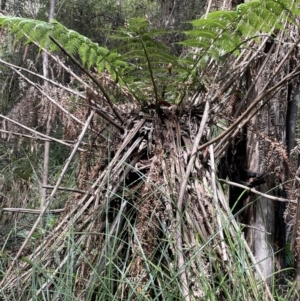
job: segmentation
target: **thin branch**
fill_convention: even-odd
[[[78,92],[78,91],[72,89],[65,86],[42,75],[25,68],[9,63],[5,61],[0,58],[0,63],[1,63],[7,66],[13,70],[14,71],[18,70],[19,71],[24,71],[28,73],[52,84],[53,85],[58,87],[66,91],[83,99],[86,99],[86,97]],[[44,49],[43,51],[45,52]]]
[[[294,223],[291,241],[290,248],[290,250],[295,251],[294,249],[295,247],[295,243],[296,241],[299,228],[300,212],[300,201],[298,201],[297,204],[296,209],[296,213],[294,219]],[[299,190],[299,186],[300,180],[299,175],[300,167],[298,167],[295,177],[293,185],[293,190],[295,191]],[[299,257],[299,256],[296,251],[297,258],[298,256]],[[299,260],[299,258],[298,258],[297,259]],[[298,198],[299,200],[299,197]]]
[[[55,62],[59,65],[66,71],[75,79],[83,85],[84,87],[89,88],[89,85],[83,81],[81,77],[80,77],[76,74],[67,66],[56,56],[54,55],[46,49],[43,48],[43,51],[47,53],[52,59]],[[41,45],[35,41],[33,41],[34,44],[40,49],[41,49]]]
[[[255,77],[243,98],[235,113],[234,114],[233,118],[236,118],[240,113],[249,96],[253,89],[257,84],[258,79],[260,78],[268,61],[270,60],[272,52],[273,52],[274,44],[273,44],[267,55],[261,65]],[[265,86],[263,90],[264,91],[271,81],[269,81]]]
[[[245,119],[241,121],[240,122],[233,133],[228,132],[225,136],[223,140],[219,143],[218,147],[222,147],[216,152],[217,157],[218,156],[226,149],[228,142],[229,134],[231,139],[235,137],[240,133],[240,129],[244,127],[256,113],[258,113],[261,109],[263,107],[269,102],[278,91],[284,83],[300,75],[300,71],[299,71],[294,73],[292,73],[285,77],[280,83],[273,87],[269,89],[266,93],[266,95],[269,90],[272,94],[267,98],[263,101],[263,103],[254,110],[247,116],[245,116]],[[260,101],[264,96],[260,97],[259,98]]]
[[[0,133],[4,133],[8,135],[12,135],[26,138],[35,140],[48,141],[54,141],[59,143],[54,137],[52,140],[52,137],[45,135],[43,136],[50,137],[48,138],[38,137],[36,136],[24,134],[19,133],[11,131],[0,129]],[[58,140],[63,142],[65,142],[61,144],[71,147],[73,147],[73,146],[75,142],[71,140]],[[36,132],[37,134],[38,135],[44,135],[42,134],[32,129],[32,131]],[[88,145],[90,144],[86,142],[82,142],[82,145]],[[78,149],[81,151],[85,152],[87,150],[82,149]],[[12,122],[13,122],[13,120],[9,120]]]
[[[246,186],[235,182],[229,181],[223,179],[219,179],[220,182],[233,186],[241,188],[247,191],[249,191],[253,193],[264,197],[271,200],[283,202],[288,202],[292,203],[297,204],[297,201],[293,200],[285,199],[286,198],[281,198],[267,194],[261,192],[256,190],[257,189],[251,188]]]
[[[10,274],[10,273],[13,269],[17,261],[21,255],[24,249],[32,236],[38,225],[42,219],[57,191],[61,183],[64,176],[68,169],[70,164],[78,149],[81,142],[85,135],[86,131],[87,131],[95,112],[96,111],[92,111],[85,124],[80,135],[79,134],[78,140],[65,164],[65,165],[60,175],[52,192],[49,197],[46,201],[45,205],[41,211],[40,214],[32,228],[30,232],[27,236],[25,240],[10,265],[10,266],[6,272],[6,276]],[[0,284],[1,287],[2,285],[5,280],[3,279]]]
[[[42,184],[47,186],[48,182],[49,173],[50,151],[50,141],[45,141],[44,144],[43,168],[42,175]],[[49,78],[49,58],[47,54],[48,53],[42,52],[43,62],[43,75],[45,78]],[[52,118],[53,106],[50,106],[49,111],[47,115],[46,130],[46,135],[50,135],[50,134],[52,130]],[[42,188],[41,190],[40,207],[42,211],[46,201],[46,189]],[[49,82],[45,80],[43,82],[43,89],[45,89],[45,91],[49,93]],[[51,1],[51,6],[52,4],[54,0]],[[51,21],[50,16],[49,18],[49,22]]]
[[[273,233],[269,232],[268,232],[257,227],[251,226],[246,224],[240,223],[239,224],[244,228],[254,229],[254,230],[262,232],[268,235],[270,235]]]
[[[10,135],[12,135],[26,138],[39,140],[44,141],[50,141],[50,139],[39,137],[32,136],[28,135],[15,132],[4,130],[0,129],[0,132]]]
[[[57,142],[63,145],[65,145],[69,147],[73,147],[73,145],[63,141],[49,136],[36,131],[36,130],[30,128],[12,119],[1,114],[0,113],[0,118],[2,118],[19,126],[35,134],[48,140]],[[80,151],[86,151],[86,150],[79,148]],[[4,132],[4,130],[0,130],[3,132]],[[36,137],[32,137],[33,139]]]
[[[237,59],[232,65],[233,66],[227,74],[227,77],[229,73],[230,74],[229,79],[224,83],[220,89],[220,93],[215,95],[211,100],[212,103],[218,98],[233,85],[233,83],[236,79],[237,75],[238,76],[242,77],[249,68],[250,65],[252,61],[257,59],[258,55],[261,53],[270,37],[266,37],[264,41],[260,44],[257,50],[251,55],[251,52],[247,53],[243,61],[238,66],[237,63],[239,61],[240,55]],[[241,104],[245,99],[244,97],[241,101]],[[248,56],[251,56],[249,59],[248,60]],[[225,76],[224,81],[226,78]],[[215,110],[214,108],[213,111]]]
[[[227,202],[221,202],[225,210],[228,214],[230,218],[229,220],[230,220],[235,230],[236,231],[232,231],[231,227],[228,228],[233,238],[240,239],[241,239],[246,250],[247,254],[250,259],[252,263],[252,265],[261,279],[264,287],[269,298],[268,300],[274,301],[274,299],[269,287],[269,286],[265,279],[261,270],[260,266],[255,258],[251,249],[250,248],[248,243],[244,237],[243,234],[236,237],[237,233],[240,233],[240,229],[235,219],[232,214]],[[247,268],[245,273],[249,274],[249,272]]]
[[[220,139],[224,137],[223,141],[220,141],[219,145],[216,147],[217,149],[222,145],[222,149],[225,149],[224,140],[228,140],[227,139],[230,133],[238,124],[241,129],[241,123],[243,119],[247,117],[248,113],[252,116],[256,115],[253,113],[251,114],[252,109],[266,96],[273,92],[275,92],[262,104],[265,105],[271,100],[273,95],[280,89],[282,85],[294,77],[298,76],[299,72],[295,72],[300,69],[298,67],[284,78],[276,85],[267,90],[266,90],[284,63],[290,56],[294,49],[300,41],[300,37],[293,45],[290,49],[286,54],[284,58],[280,63],[272,74],[262,90],[258,96],[243,114],[238,118],[236,120],[229,128],[220,135],[214,139],[212,139],[216,141],[209,141],[206,146],[201,146],[199,150],[206,147],[212,143],[219,141]],[[271,50],[268,55],[264,61],[254,81],[241,102],[241,105],[255,85],[254,84],[258,78],[269,58],[271,53]],[[256,112],[261,109],[262,106],[254,111]],[[236,117],[241,106],[237,111]],[[249,115],[247,119],[249,121]]]
[[[28,70],[23,68],[19,68],[19,67],[12,64],[5,63],[8,66],[15,72],[25,80],[32,86],[35,88],[43,95],[55,105],[60,109],[68,116],[77,122],[82,125],[84,125],[84,123],[79,119],[63,107],[55,100],[51,97],[37,84],[28,79],[25,75],[20,72],[19,69],[24,70],[35,75],[41,77],[39,78],[44,78],[46,77],[37,74]],[[80,97],[81,98],[86,100],[87,98],[86,96],[82,95],[79,93],[77,93],[73,90],[66,88],[67,91]],[[116,126],[116,122],[112,123],[111,119],[107,120],[106,115],[100,115],[104,118],[109,122]],[[55,82],[51,80],[47,80],[50,82],[55,85],[57,85],[60,87],[65,87],[61,85],[60,85]],[[107,137],[106,137],[100,133],[99,136],[107,141]],[[122,128],[119,124],[117,127],[119,129],[121,128],[123,132],[124,131],[123,126]],[[95,132],[95,130],[93,129],[89,129],[93,132]],[[0,62],[2,62],[1,60],[0,58]]]
[[[41,212],[41,210],[35,209],[17,208],[2,208],[1,211],[4,212],[15,212],[19,213],[34,214],[40,214]],[[46,211],[46,213],[57,214],[59,214],[65,211],[65,209],[63,208],[61,209],[51,209]]]
[[[209,0],[207,7],[207,9],[205,14],[205,18],[207,18],[208,13],[209,13],[212,2],[212,0]]]
[[[88,191],[77,189],[72,188],[58,187],[57,190],[70,191],[68,192],[80,193],[84,194],[88,193]],[[55,186],[45,185],[43,185],[42,188],[53,189],[55,188]],[[94,193],[90,192],[91,195]]]
[[[112,125],[116,127],[116,128],[122,132],[123,132],[125,131],[123,127],[114,120],[109,117],[107,113],[102,111],[102,109],[98,108],[97,104],[94,101],[92,102],[95,103],[95,106],[92,106],[87,104],[84,106],[87,106],[93,109],[95,109],[97,114],[107,121]]]
[[[62,106],[55,100],[51,97],[36,83],[30,80],[18,70],[16,68],[12,67],[9,67],[13,70],[20,76],[25,79],[28,83],[34,87],[43,95],[68,116],[77,122],[82,125],[84,124],[82,121],[72,114]]]

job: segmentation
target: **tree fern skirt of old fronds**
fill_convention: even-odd
[[[125,129],[123,133],[115,131],[110,138],[110,145],[106,154],[98,148],[91,148],[94,157],[98,157],[92,171],[87,175],[82,169],[77,182],[87,191],[85,195],[70,198],[66,205],[64,214],[60,218],[54,228],[42,238],[35,249],[28,248],[14,270],[2,280],[2,289],[8,296],[21,288],[20,296],[26,293],[32,285],[33,274],[38,275],[37,296],[60,285],[67,278],[72,282],[73,294],[79,298],[85,296],[104,293],[103,280],[111,286],[111,295],[121,300],[138,299],[139,295],[155,296],[162,285],[168,287],[169,293],[204,298],[208,293],[211,287],[219,283],[220,296],[227,293],[220,284],[225,276],[227,285],[233,286],[236,280],[233,271],[235,265],[246,265],[240,277],[248,277],[253,271],[250,254],[244,254],[245,258],[240,263],[235,260],[240,250],[233,251],[235,242],[240,241],[246,246],[242,240],[240,231],[232,217],[221,188],[216,182],[215,167],[211,164],[213,156],[213,147],[208,147],[201,151],[191,154],[204,113],[205,102],[191,110],[175,106],[162,107],[159,116],[155,110],[137,114],[135,110],[127,108]],[[181,186],[187,173],[187,167],[193,156],[194,164],[188,176],[181,207],[178,203]],[[209,118],[206,114],[200,144],[206,143],[210,139]],[[257,292],[250,292],[242,288],[249,298],[255,300]],[[181,292],[175,284],[179,282],[185,287]]]

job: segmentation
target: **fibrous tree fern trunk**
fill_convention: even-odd
[[[225,240],[234,241],[240,233],[220,188],[215,181],[215,170],[205,163],[213,159],[213,146],[202,152],[193,154],[191,150],[199,145],[194,145],[201,121],[208,116],[204,114],[205,100],[190,112],[190,108],[162,107],[162,116],[153,111],[139,116],[134,111],[124,116],[128,121],[124,128],[128,134],[123,138],[118,131],[110,137],[114,143],[109,152],[113,155],[107,164],[103,164],[107,159],[102,152],[98,165],[93,167],[97,172],[87,180],[92,183],[83,197],[79,198],[74,202],[73,198],[66,204],[65,212],[48,238],[40,243],[39,247],[30,255],[18,264],[20,273],[16,274],[12,273],[2,280],[1,287],[8,294],[14,292],[16,286],[21,284],[24,295],[31,288],[30,275],[34,270],[42,281],[36,295],[58,285],[68,271],[71,260],[76,276],[74,280],[74,295],[88,297],[99,294],[103,288],[102,279],[110,277],[112,285],[112,294],[118,296],[122,293],[124,299],[131,300],[138,299],[142,295],[157,296],[159,292],[157,286],[169,286],[168,291],[176,295],[181,294],[186,301],[193,297],[207,298],[213,284],[209,278],[222,277],[222,273],[211,274],[210,267],[230,274],[235,255],[229,252]],[[185,288],[178,291],[171,276],[175,270],[180,271],[179,278]],[[202,137],[199,144],[209,140],[207,122],[203,122]],[[179,205],[180,186],[186,182],[183,198]],[[208,277],[201,286],[198,277],[199,271]],[[199,243],[209,249],[209,253],[198,251]],[[210,261],[208,254],[214,252],[217,261]],[[257,292],[247,293],[249,298],[255,300]],[[230,221],[224,233],[222,226],[223,221]],[[243,276],[247,278],[252,271],[247,270]],[[66,244],[71,234],[73,243]],[[108,141],[103,141],[102,147],[107,146]],[[178,245],[178,234],[181,241]],[[189,173],[188,179],[183,178]],[[41,270],[35,270],[40,265]],[[232,276],[227,281],[233,281]],[[244,286],[243,291],[248,291]],[[159,269],[153,268],[158,265]]]

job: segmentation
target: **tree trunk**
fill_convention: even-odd
[[[247,200],[249,207],[247,210],[247,224],[248,226],[246,238],[256,258],[260,265],[262,271],[265,278],[268,278],[273,272],[274,263],[273,252],[274,215],[273,201],[254,195]],[[246,157],[247,165],[247,169],[259,175],[263,174],[265,171],[262,162],[263,158],[268,155],[265,151],[265,146],[261,145],[262,141],[256,131],[247,131],[247,152]],[[254,116],[250,122],[262,134],[268,135],[269,129],[267,122],[268,118],[268,110],[264,107],[263,113],[257,116]],[[255,99],[257,95],[259,95],[264,85],[262,75],[257,80],[250,99]],[[255,79],[255,74],[259,71],[260,65],[254,67],[249,77],[249,83],[252,83]],[[259,191],[266,192],[269,190],[266,184],[258,186]]]
[[[48,184],[49,164],[50,142],[51,141],[46,141],[44,145],[44,157],[43,174],[42,183],[44,187],[42,189],[41,206],[42,210],[45,205],[47,193],[47,189],[45,188]],[[43,75],[45,78],[49,78],[49,58],[47,53],[43,51]],[[46,135],[50,137],[51,128],[52,114],[52,106],[50,106],[50,109],[46,125]],[[49,22],[54,18],[55,2],[55,0],[50,0],[49,18]],[[44,88],[47,93],[49,93],[48,82],[46,79],[44,82]]]
[[[0,5],[1,11],[5,11],[6,7],[6,1],[8,0],[1,0],[1,7]]]

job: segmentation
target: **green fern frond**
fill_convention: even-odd
[[[131,62],[134,66],[131,71],[126,73],[126,77],[128,86],[131,90],[140,95],[140,97],[144,99],[151,98],[156,100],[157,102],[165,86],[165,83],[168,79],[166,66],[171,62],[177,73],[183,72],[182,66],[178,63],[178,59],[170,54],[169,55],[169,50],[164,44],[159,41],[158,37],[167,33],[161,30],[153,30],[149,28],[149,24],[146,20],[139,18],[129,20],[129,21],[126,27],[119,29],[121,30],[111,38],[121,41],[122,47],[117,50],[122,54],[121,60]],[[141,85],[140,81],[141,77],[146,85]]]
[[[238,5],[234,11],[217,11],[210,13],[205,17],[191,22],[195,29],[186,32],[188,39],[182,42],[183,45],[196,47],[200,49],[200,56],[204,54],[217,58],[222,54],[232,52],[239,53],[237,50],[243,45],[243,41],[252,37],[256,37],[262,33],[273,34],[275,29],[285,30],[285,22],[296,24],[295,20],[300,14],[299,2],[294,0],[252,0],[252,1]]]
[[[69,35],[69,39],[67,41],[66,39],[65,48],[70,54],[74,54],[77,53],[79,48],[81,44],[81,43],[80,39],[76,38],[73,39],[72,35]]]
[[[70,55],[78,55],[81,61],[87,68],[96,67],[99,73],[106,69],[114,79],[118,79],[120,84],[125,83],[127,88],[143,99],[151,98],[157,101],[160,94],[160,90],[167,85],[175,90],[179,83],[191,82],[191,80],[198,80],[194,74],[196,69],[204,64],[211,57],[218,59],[226,53],[238,54],[246,39],[258,37],[261,33],[273,34],[276,29],[283,29],[286,22],[295,23],[296,17],[300,15],[299,1],[291,0],[255,0],[242,4],[232,11],[215,11],[200,19],[190,22],[195,29],[185,32],[188,38],[180,44],[198,48],[197,56],[195,61],[195,53],[183,59],[179,59],[171,55],[167,47],[157,39],[166,33],[160,30],[151,30],[148,21],[142,18],[131,19],[113,38],[122,42],[122,48],[112,51],[102,47],[76,32],[68,29],[55,20],[49,23],[37,20],[5,16],[0,16],[0,27],[7,27],[11,34],[15,36],[16,42],[24,38],[26,43],[37,42],[41,48],[46,48],[55,52],[58,48],[51,38],[58,42]],[[172,78],[167,77],[166,65],[172,63],[176,77]]]
[[[90,68],[95,65],[100,73],[105,69],[109,69],[112,75],[115,76],[120,72],[120,67],[122,64],[122,68],[126,68],[127,64],[125,61],[121,61],[120,56],[115,54],[110,55],[111,53],[107,48],[101,47],[86,37],[81,35],[77,32],[68,29],[58,22],[59,21],[54,20],[50,23],[37,20],[16,17],[4,16],[0,16],[0,27],[7,27],[10,33],[15,35],[15,40],[25,39],[26,43],[37,42],[40,46],[40,48],[48,48],[51,52],[59,49],[50,39],[50,36],[60,43],[71,55],[78,54],[84,66]],[[113,65],[117,60],[118,62],[117,66]]]

